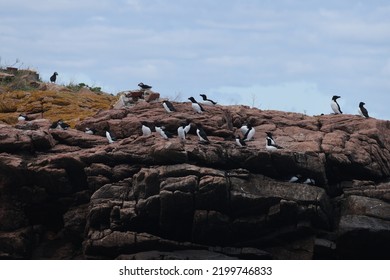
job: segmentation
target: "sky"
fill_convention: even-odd
[[[334,94],[342,97],[338,100],[344,113],[357,114],[359,101],[364,101],[371,117],[390,120],[390,111],[387,107],[390,101],[390,2],[386,0],[357,1],[351,0],[149,0],[11,0],[0,0],[0,67],[12,66],[37,70],[43,81],[48,81],[51,74],[55,71],[59,73],[57,80],[59,84],[85,83],[91,86],[100,86],[104,91],[115,94],[121,91],[136,89],[139,82],[151,85],[162,97],[187,102],[190,95],[200,100],[199,93],[205,93],[210,98],[223,105],[243,104],[265,110],[280,110],[314,115],[331,113],[330,100]]]

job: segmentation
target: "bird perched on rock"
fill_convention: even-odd
[[[203,113],[205,111],[201,105],[192,97],[189,97],[191,98],[187,98],[192,102],[192,107],[195,112],[198,113]]]
[[[141,82],[137,85],[143,90],[148,90],[152,88],[152,86],[147,85]]]
[[[267,136],[266,138],[269,139],[271,139],[271,143],[275,145],[276,145],[276,143],[274,139],[273,140],[273,136],[271,132],[266,132]]]
[[[186,124],[184,128],[185,133],[188,134],[191,128],[191,123],[188,119],[185,124]]]
[[[85,130],[85,133],[90,135],[94,135],[96,132],[96,130],[92,128],[93,129],[91,129],[87,127]]]
[[[302,184],[315,185],[315,180],[311,178],[307,177],[303,177],[302,175],[298,174],[293,176],[292,176],[290,180],[289,179],[289,183],[298,183]]]
[[[236,137],[235,143],[236,141],[237,146],[242,147],[246,146],[246,142],[242,139],[241,138],[238,134]]]
[[[187,125],[186,123],[183,123],[178,127],[177,132],[178,136],[181,141],[185,141],[186,140],[186,136],[189,130],[190,129],[186,129]]]
[[[240,130],[243,136],[244,135],[247,133],[248,129],[248,127],[246,123],[244,123],[240,128]]]
[[[208,139],[206,134],[204,130],[202,125],[201,124],[197,124],[197,127],[196,132],[199,138],[199,141],[202,143],[208,144],[211,142]]]
[[[266,150],[271,151],[280,150],[278,149],[283,149],[282,147],[276,144],[272,136],[272,134],[268,133],[267,132],[266,143]]]
[[[337,101],[338,98],[340,98],[340,96],[336,96],[336,95],[332,97],[331,106],[331,107],[334,112],[334,114],[342,114],[342,112],[340,106]]]
[[[293,176],[292,176],[288,182],[291,183],[301,183],[303,179],[302,175],[298,174]]]
[[[367,118],[369,118],[368,112],[366,108],[364,107],[365,103],[364,102],[360,102],[359,104],[359,108],[358,111],[361,116]]]
[[[30,120],[26,114],[20,114],[18,118],[18,121],[29,121]]]
[[[116,138],[107,130],[105,131],[106,137],[107,139],[109,144],[111,144],[115,142],[116,140]]]
[[[163,101],[162,106],[163,104],[164,109],[169,113],[176,111],[176,110],[171,102],[167,101]]]
[[[57,72],[54,72],[52,76],[51,75],[50,80],[53,84],[54,83],[56,82],[56,78],[58,74]]]
[[[248,123],[247,128],[248,129],[244,136],[243,141],[249,141],[254,137],[255,133],[255,129],[250,123],[249,125]]]
[[[142,136],[147,136],[151,135],[152,132],[151,129],[146,122],[142,121],[141,124],[142,124],[141,128],[142,134]]]
[[[61,118],[60,120],[53,122],[51,126],[49,127],[52,129],[61,129],[65,130],[69,128],[70,126],[70,125],[64,122],[63,121]]]
[[[203,99],[203,104],[209,105],[213,105],[212,106],[217,104],[218,103],[210,99],[209,100],[205,94],[200,94],[200,95]]]
[[[156,125],[155,128],[156,132],[160,134],[161,137],[167,140],[170,138],[174,137],[173,136],[170,132],[166,131],[164,126],[158,125]]]
[[[307,178],[303,183],[303,184],[314,185],[316,184],[315,180],[311,178]]]

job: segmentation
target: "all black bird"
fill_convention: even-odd
[[[364,102],[360,102],[359,105],[359,110],[358,108],[359,113],[362,117],[369,118],[368,112],[366,108],[364,107],[365,103]]]
[[[50,80],[53,84],[54,83],[56,82],[56,78],[58,74],[57,72],[54,72],[52,76],[51,75]]]

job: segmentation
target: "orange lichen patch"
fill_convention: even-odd
[[[94,115],[99,111],[109,109],[118,97],[103,93],[97,93],[84,89],[77,92],[63,91],[43,91],[39,90],[27,91],[11,91],[0,94],[0,121],[10,124],[15,124],[20,113],[24,113],[36,117],[45,118],[54,121],[62,119],[73,127],[79,121]]]

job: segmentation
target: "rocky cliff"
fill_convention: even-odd
[[[242,106],[226,106],[206,107],[205,114],[197,114],[192,111],[190,103],[174,103],[178,112],[166,113],[161,104],[143,102],[131,108],[103,111],[78,123],[75,129],[61,130],[49,128],[51,122],[41,119],[12,125],[0,124],[0,252],[1,258],[22,259],[234,259],[379,259],[390,257],[390,122],[347,115],[306,116],[301,114],[273,111],[263,111]],[[160,123],[169,131],[176,134],[177,127],[186,119],[193,124],[186,141],[182,142],[176,137],[165,140],[155,133],[149,136],[141,136],[141,122]],[[238,129],[245,122],[252,123],[256,130],[255,138],[242,148],[235,145],[234,136],[240,133]],[[272,132],[276,141],[283,149],[272,152],[265,150],[265,132]],[[199,144],[194,125],[201,123],[209,137],[210,144]],[[288,182],[292,176],[314,179],[314,185]],[[119,139],[110,145],[104,136],[107,128]],[[85,127],[97,129],[96,136],[84,133]]]

